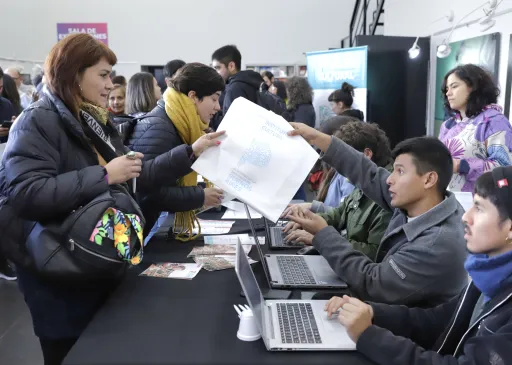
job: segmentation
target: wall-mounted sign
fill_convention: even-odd
[[[91,35],[98,40],[108,45],[108,40],[107,23],[57,23],[57,27],[58,41],[62,39],[71,34],[78,33],[85,33]]]

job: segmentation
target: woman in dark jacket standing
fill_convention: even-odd
[[[219,97],[225,86],[223,79],[213,68],[197,63],[191,63],[182,67],[171,80],[171,86],[166,91],[156,107],[141,120],[137,124],[132,135],[127,144],[132,150],[144,153],[146,159],[150,159],[184,143],[191,143],[204,134],[213,115],[220,110]],[[204,188],[197,186],[197,173],[192,173],[182,178],[173,180],[169,179],[165,181],[167,185],[159,190],[153,188],[141,189],[138,198],[146,220],[146,234],[151,229],[161,212],[175,212],[175,232],[177,227],[183,228],[183,232],[177,238],[185,241],[193,237],[192,232],[193,224],[197,222],[194,211],[204,206],[209,207],[220,205],[223,191],[213,187]]]
[[[295,76],[286,81],[286,89],[288,97],[288,109],[292,116],[292,121],[303,123],[315,129],[316,119],[316,114],[312,104],[313,100],[313,91],[307,79],[302,77]]]
[[[167,153],[142,162],[143,154],[137,153],[135,159],[128,159],[124,155],[127,151],[109,119],[109,113],[106,108],[108,95],[113,86],[109,76],[117,60],[115,54],[105,45],[88,34],[75,34],[67,37],[55,45],[47,58],[45,69],[48,89],[37,102],[28,107],[12,128],[0,170],[0,185],[2,189],[2,213],[9,209],[17,220],[42,222],[59,221],[79,207],[84,205],[109,189],[109,185],[122,184],[137,178],[139,188],[155,187],[163,181],[174,179],[189,172],[192,161],[205,147],[215,145],[215,141],[206,138],[191,147],[183,145]],[[120,278],[87,279],[78,281],[65,278],[44,277],[33,267],[17,264],[19,285],[32,316],[35,334],[39,337],[46,365],[59,365],[96,312],[115,288]],[[19,235],[20,233],[7,230],[6,235]],[[91,140],[102,140],[93,145]]]

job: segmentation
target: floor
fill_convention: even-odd
[[[30,315],[16,282],[10,282],[0,279],[0,365],[43,365],[43,360],[37,337],[34,336]]]

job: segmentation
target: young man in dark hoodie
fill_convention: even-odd
[[[462,216],[469,255],[464,265],[473,281],[460,294],[449,302],[432,309],[411,308],[381,304],[367,304],[348,296],[332,298],[325,306],[329,316],[339,311],[338,319],[346,328],[350,337],[357,345],[357,350],[377,364],[386,365],[501,365],[512,364],[512,269],[512,165],[495,169],[482,175],[476,182],[473,207]]]
[[[222,109],[215,115],[210,124],[211,128],[216,130],[222,119],[223,115],[225,115],[233,101],[240,96],[245,98],[252,102],[257,103],[259,88],[264,79],[255,71],[249,70],[241,71],[241,61],[242,57],[236,46],[232,45],[227,45],[216,50],[212,55],[212,67],[222,76],[226,83],[226,88],[219,99]]]

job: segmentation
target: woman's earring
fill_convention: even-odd
[[[81,91],[82,93],[83,91],[83,90],[80,84],[79,83],[79,87]]]

